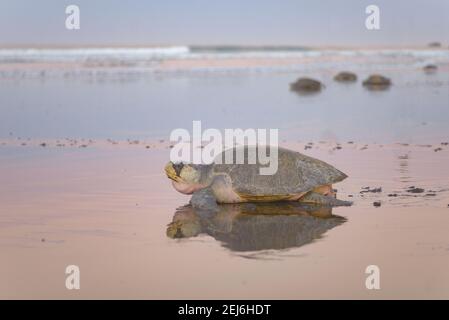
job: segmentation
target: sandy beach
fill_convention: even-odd
[[[441,151],[435,152],[439,144],[429,145],[342,143],[338,150],[335,143],[314,142],[312,148],[304,150],[306,144],[286,142],[285,147],[325,160],[347,172],[351,178],[337,185],[339,199],[352,199],[355,203],[352,207],[334,208],[332,214],[343,217],[347,220],[307,243],[278,250],[270,249],[242,251],[234,251],[222,241],[206,234],[184,239],[170,239],[165,232],[177,209],[188,202],[188,197],[175,192],[161,170],[168,156],[168,144],[157,141],[142,143],[95,141],[87,147],[57,147],[55,141],[42,148],[39,141],[30,141],[26,147],[13,139],[5,141],[0,148],[1,204],[1,261],[0,298],[98,298],[179,299],[252,298],[275,299],[340,298],[449,298],[449,289],[446,274],[449,263],[449,240],[447,234],[449,195],[448,172],[449,149],[443,145]],[[79,265],[82,271],[82,290],[69,292],[64,285],[64,268],[70,264]],[[365,289],[365,267],[371,264],[377,264],[382,270],[381,290],[371,291]],[[423,188],[425,192],[415,194],[407,191],[412,186]],[[382,188],[382,192],[364,192],[367,186],[371,189]],[[374,201],[381,201],[381,207],[373,207]]]
[[[123,49],[117,50],[76,51],[0,52],[0,299],[53,299],[328,299],[332,298],[369,299],[449,299],[449,237],[447,230],[449,219],[449,128],[449,54],[446,48],[364,48],[257,52],[187,51],[183,48],[171,48],[168,52],[138,51]],[[169,141],[170,132],[176,128],[191,129],[193,120],[201,120],[206,128],[278,128],[281,146],[325,161],[346,173],[349,178],[335,185],[339,199],[353,201],[353,206],[314,211],[300,209],[290,212],[267,209],[269,214],[251,214],[251,208],[225,207],[216,219],[201,220],[187,206],[190,198],[175,191],[163,171],[173,142]],[[314,77],[323,83],[323,91],[304,97],[289,90],[289,85],[300,76]],[[368,91],[361,82],[374,72],[390,77],[393,85],[384,91]],[[66,290],[65,267],[76,264],[81,270],[81,290]],[[196,233],[181,239],[170,238],[169,225],[180,221],[198,228]],[[370,265],[379,265],[381,275],[380,290],[367,290],[365,269]],[[335,83],[333,76],[343,70],[355,72],[359,80],[350,84]],[[430,74],[422,70],[427,64],[437,64],[438,70]]]

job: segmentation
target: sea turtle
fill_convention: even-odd
[[[304,94],[305,93],[311,93],[320,91],[323,87],[322,83],[314,79],[308,78],[299,78],[298,80],[290,84],[290,89],[293,91]]]
[[[327,163],[288,149],[278,148],[278,169],[273,175],[261,175],[259,169],[264,166],[258,160],[252,165],[248,159],[249,151],[257,153],[257,146],[230,148],[216,157],[212,164],[204,165],[177,163],[169,162],[165,167],[165,172],[176,190],[185,194],[192,194],[191,203],[193,207],[198,208],[212,209],[217,208],[217,203],[265,202],[286,201],[295,201],[330,206],[344,206],[351,205],[351,202],[343,201],[336,199],[336,194],[332,187],[333,184],[345,179],[348,176]],[[227,153],[232,152],[235,156],[238,151],[243,151],[239,148],[244,148],[245,156],[243,163],[239,164],[226,164],[220,159],[225,159]]]
[[[353,82],[357,81],[357,76],[355,73],[349,72],[341,72],[336,75],[335,74],[334,80],[338,82]]]
[[[367,79],[363,81],[363,87],[364,85],[367,89],[374,90],[384,90],[390,87],[391,83],[390,79],[381,75],[375,74],[371,75],[367,78]]]

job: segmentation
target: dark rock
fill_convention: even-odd
[[[373,206],[376,207],[380,207],[381,206],[381,202],[379,201],[375,201],[374,203],[373,201]]]
[[[421,193],[425,192],[425,190],[421,188],[417,188],[413,187],[414,188],[410,188],[407,190],[406,191],[410,193]]]
[[[395,193],[392,194],[388,194],[388,197],[396,197],[399,195]]]
[[[435,65],[430,64],[425,66],[424,65],[423,69],[425,73],[433,73],[437,71],[438,67]]]
[[[372,189],[368,187],[369,188],[362,188],[365,189],[360,192],[361,193],[378,193],[382,192],[382,188],[381,187],[377,188],[374,188]]]
[[[384,90],[390,87],[391,85],[391,80],[381,75],[373,74],[375,75],[370,75],[367,79],[363,81],[363,86],[370,90]]]
[[[437,41],[433,42],[432,42],[427,45],[430,47],[437,48],[441,47],[441,43],[439,42],[435,42]]]
[[[300,78],[295,82],[290,84],[290,89],[293,91],[300,93],[306,93],[319,92],[324,87],[321,82],[318,81],[310,78]]]
[[[443,150],[443,149],[439,147],[435,149],[434,148],[434,152],[438,152]]]
[[[351,72],[339,72],[334,78],[335,81],[342,82],[353,82],[357,81],[357,75]]]

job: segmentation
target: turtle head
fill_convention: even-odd
[[[172,183],[175,189],[180,192],[186,194],[191,194],[196,191],[207,187],[207,185],[204,181],[206,176],[205,169],[203,165],[188,164],[182,162],[174,163],[170,161],[165,167],[165,171],[168,178],[172,180]]]

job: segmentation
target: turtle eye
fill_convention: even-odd
[[[185,165],[181,162],[179,163],[177,163],[173,164],[173,168],[175,171],[177,176],[180,176],[181,171],[184,166]]]

